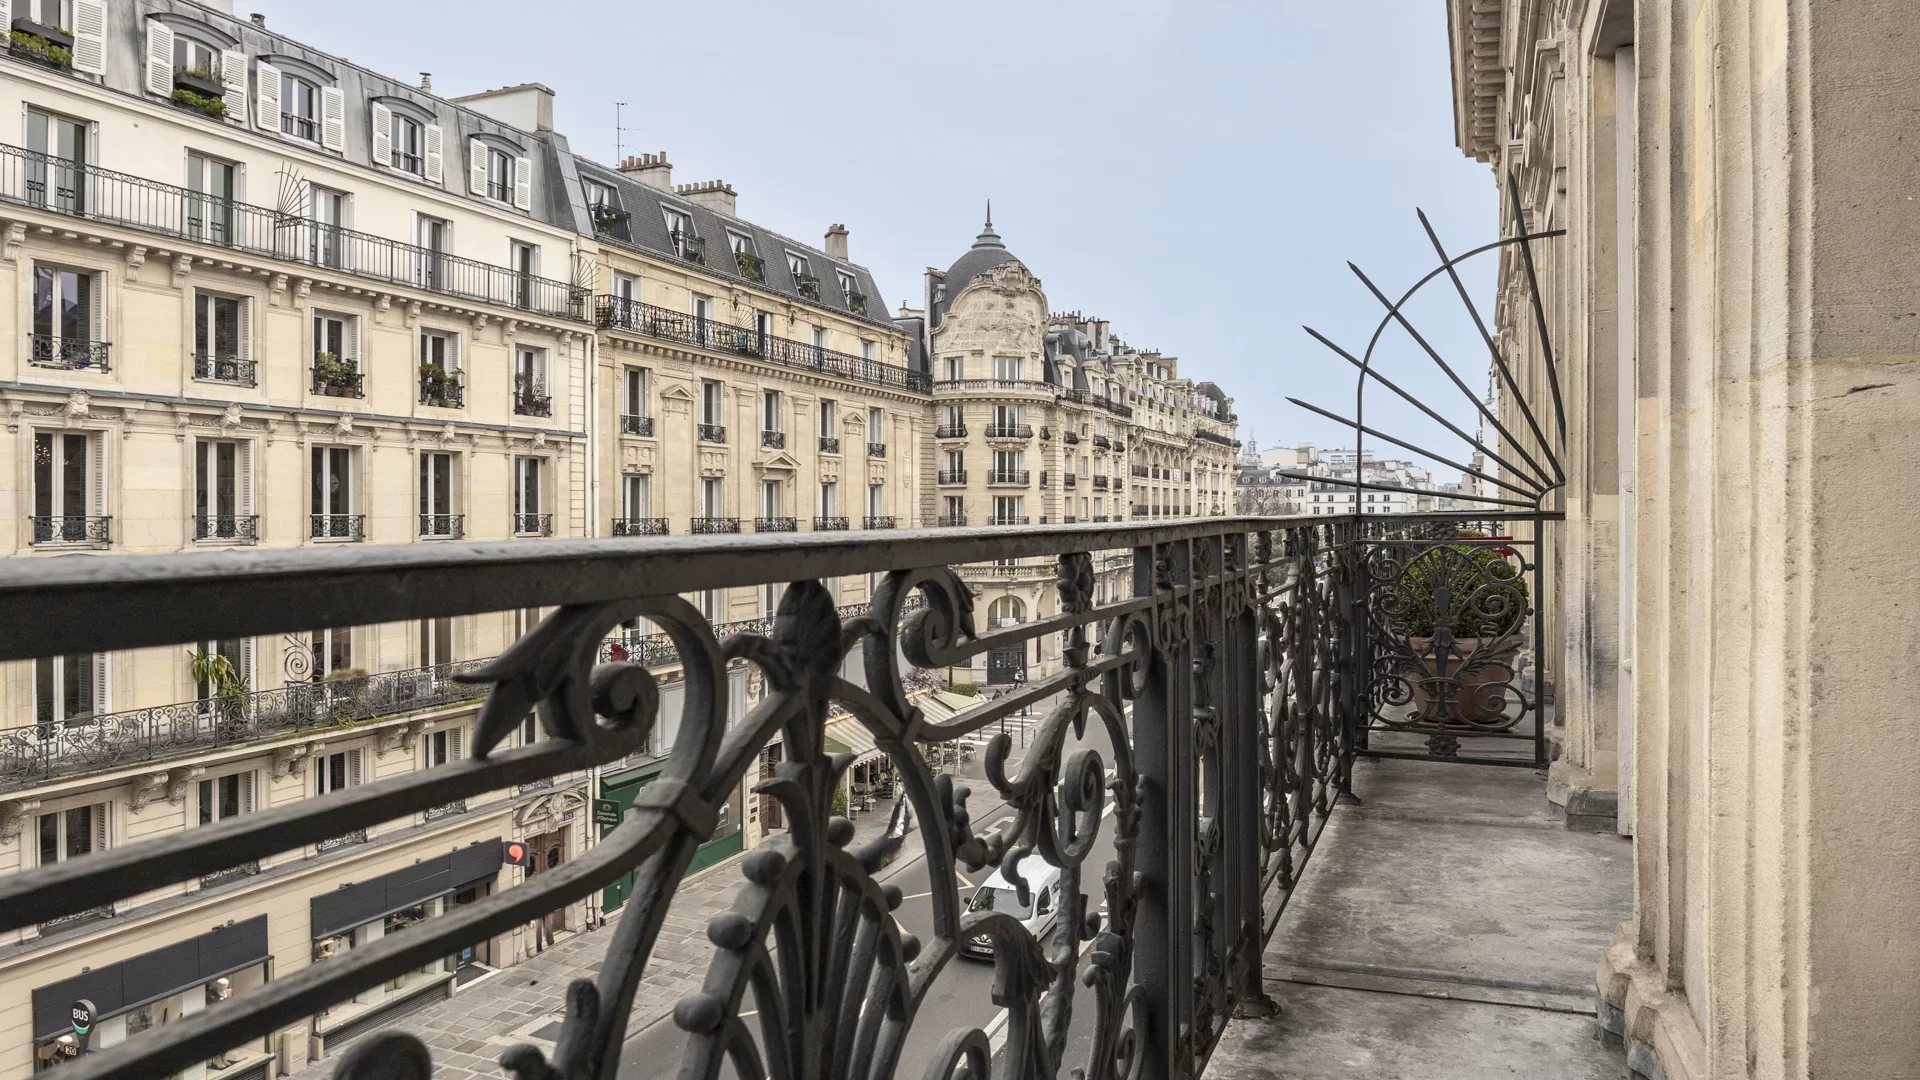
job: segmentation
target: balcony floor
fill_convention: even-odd
[[[1476,1080],[1506,1076],[1543,1080],[1617,1080],[1627,1074],[1622,1052],[1599,1043],[1594,1015],[1596,967],[1616,925],[1631,914],[1631,844],[1623,837],[1570,831],[1550,814],[1543,779],[1531,769],[1390,760],[1362,760],[1355,765],[1354,789],[1362,804],[1337,807],[1263,960],[1267,991],[1282,1007],[1278,1017],[1231,1022],[1208,1067],[1207,1076],[1311,1080]]]

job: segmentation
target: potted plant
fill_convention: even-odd
[[[447,369],[435,363],[421,363],[420,368],[421,391],[423,399],[439,402],[445,402],[457,396],[460,386],[459,372]]]
[[[1383,591],[1384,616],[1400,645],[1396,674],[1410,686],[1414,720],[1467,728],[1500,721],[1507,708],[1506,690],[1516,677],[1516,657],[1525,640],[1520,630],[1530,610],[1528,589],[1521,570],[1510,559],[1510,549],[1484,544],[1456,543],[1431,546],[1410,559]]]
[[[190,672],[200,692],[211,707],[215,721],[222,726],[239,721],[244,709],[245,684],[236,671],[231,661],[225,656],[200,650],[189,650]]]
[[[204,68],[189,68],[175,71],[173,77],[174,87],[181,89],[185,89],[202,97],[221,97],[225,92],[226,88],[220,75],[217,71]]]
[[[200,111],[211,117],[222,118],[226,115],[226,103],[223,97],[216,95],[205,95],[182,87],[174,89],[169,97],[176,103]]]
[[[316,381],[331,386],[342,387],[350,385],[358,373],[354,362],[342,360],[331,352],[321,351],[314,355],[314,374]]]
[[[15,21],[18,28],[9,32],[10,50],[14,55],[27,57],[55,67],[66,68],[71,66],[72,56],[71,52],[72,38],[66,31],[51,27],[44,27],[24,19]]]

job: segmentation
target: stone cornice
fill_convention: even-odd
[[[765,363],[725,354],[711,354],[644,336],[603,329],[600,333],[603,357],[612,357],[620,353],[635,353],[688,364],[752,374],[759,377],[776,376],[803,386],[828,389],[839,395],[850,390],[870,397],[922,406],[929,403],[930,397],[857,380],[843,380],[824,377],[812,372],[775,363]]]

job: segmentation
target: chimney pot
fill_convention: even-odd
[[[824,250],[831,257],[844,260],[849,259],[848,248],[848,231],[843,224],[832,224],[825,234]]]
[[[736,191],[720,179],[677,186],[675,190],[691,202],[728,217],[736,217]]]
[[[252,22],[257,28],[265,29],[266,23],[265,15],[261,13],[253,13],[249,16]]]
[[[657,154],[642,153],[636,156],[630,156],[619,166],[619,171],[632,175],[643,184],[662,190],[670,191],[674,190],[671,180],[671,167],[665,152],[661,151]]]

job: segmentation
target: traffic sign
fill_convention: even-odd
[[[603,836],[620,826],[624,818],[624,811],[620,803],[613,800],[595,798],[592,802],[593,820]]]
[[[520,841],[507,841],[503,846],[502,853],[504,862],[511,865],[526,866],[530,865],[530,852],[527,844]]]

